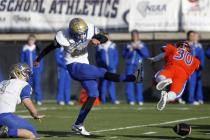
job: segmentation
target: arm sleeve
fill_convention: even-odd
[[[122,54],[123,58],[129,58],[132,54],[132,53],[129,49],[129,45],[127,43],[127,46],[123,49],[123,53]]]
[[[137,49],[137,52],[143,56],[143,58],[148,58],[149,56],[149,52],[146,45],[144,44],[143,43],[143,47],[139,49]]]
[[[200,67],[202,69],[204,69],[205,63],[205,56],[203,48],[201,46],[199,53]]]
[[[159,61],[164,58],[164,53],[161,53],[153,57],[153,62],[155,62]]]
[[[25,98],[30,98],[32,91],[32,89],[30,85],[29,84],[25,86],[22,90],[20,96],[22,102]]]
[[[40,62],[41,59],[50,52],[55,49],[61,46],[59,45],[56,41],[52,43],[43,50],[41,52],[36,59],[36,61]]]

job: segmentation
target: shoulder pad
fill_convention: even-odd
[[[65,30],[58,31],[56,34],[55,39],[58,44],[62,46],[70,46],[71,43],[74,43],[74,40],[70,38],[69,33],[69,29],[65,29]]]

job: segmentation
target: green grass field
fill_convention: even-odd
[[[34,126],[43,140],[86,140],[90,139],[105,140],[110,140],[114,139],[118,140],[133,140],[137,139],[146,140],[170,140],[177,139],[175,140],[183,139],[178,136],[172,131],[172,127],[179,122],[185,122],[192,125],[192,131],[191,135],[184,139],[188,140],[210,140],[210,105],[208,104],[197,106],[185,105],[173,104],[169,104],[165,110],[160,112],[156,110],[156,104],[152,103],[146,103],[144,106],[140,107],[138,105],[132,106],[126,104],[114,105],[108,104],[93,108],[86,121],[85,125],[87,130],[91,131],[94,135],[90,137],[85,137],[77,135],[72,134],[70,130],[70,126],[74,121],[79,111],[80,106],[59,106],[54,103],[47,103],[42,106],[38,107],[39,112],[47,116],[40,122],[34,120],[29,118],[29,114],[21,105],[17,110],[17,114],[28,119]]]

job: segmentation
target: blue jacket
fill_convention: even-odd
[[[58,66],[59,67],[64,69],[68,69],[67,68],[65,64],[64,55],[64,48],[62,47],[58,48],[55,50],[55,56],[56,62]]]
[[[102,67],[107,69],[111,71],[111,70],[115,70],[117,66],[118,62],[118,52],[116,48],[116,44],[110,41],[109,41],[104,44],[100,45],[97,47],[96,56],[96,62],[99,67]]]
[[[37,56],[37,52],[36,47],[35,45],[31,47],[30,48],[27,44],[25,45],[24,45],[21,52],[20,60],[23,64],[24,63],[28,64],[30,68],[31,68],[33,72],[41,72],[42,70],[43,65],[43,61],[41,61],[40,65],[39,65],[36,67],[33,66],[33,62],[36,58]]]
[[[203,69],[205,65],[205,55],[202,45],[199,43],[195,43],[191,44],[191,54],[200,60],[200,69]]]
[[[140,59],[141,60],[145,58],[148,58],[149,57],[149,53],[146,45],[144,44],[146,43],[144,43],[140,41],[140,42],[137,43],[138,46],[140,46],[136,49],[132,50],[132,43],[127,44],[127,45],[123,51],[123,56],[126,60],[126,64],[129,65],[137,65]]]

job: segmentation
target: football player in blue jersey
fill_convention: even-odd
[[[30,98],[30,95],[32,91],[32,89],[30,85],[27,81],[28,81],[31,74],[31,70],[27,64],[19,63],[14,65],[13,65],[10,72],[8,80],[3,80],[0,84],[0,137],[19,137],[23,138],[32,139],[38,138],[38,135],[36,131],[32,125],[26,120],[14,114],[14,113],[16,109],[16,105],[21,103],[22,102],[28,110],[33,118],[36,119],[40,119],[45,116],[43,116],[39,115],[35,107]]]

